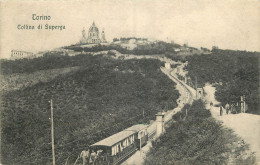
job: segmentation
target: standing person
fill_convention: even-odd
[[[238,101],[235,107],[236,112],[235,110],[235,112],[236,114],[240,112],[240,107]]]
[[[223,109],[221,105],[220,107],[220,116],[224,115],[223,114]]]
[[[83,165],[86,165],[86,159],[88,158],[89,154],[89,149],[88,151],[84,150],[83,150],[80,155],[80,156],[82,159]]]
[[[230,111],[233,115],[235,111],[235,107],[233,103],[232,103],[230,109]]]
[[[227,114],[228,114],[230,109],[230,105],[228,103],[225,105],[226,113]]]

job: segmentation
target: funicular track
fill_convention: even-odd
[[[183,97],[183,99],[181,103],[175,109],[165,112],[164,121],[165,124],[167,124],[171,119],[173,115],[180,111],[182,107],[186,104],[192,104],[194,97],[194,91],[191,90],[194,90],[185,84],[185,83],[178,79],[172,71],[173,70],[167,70],[166,68],[162,67],[161,66],[161,71],[165,74],[173,81],[178,85],[175,86],[179,85],[181,89],[179,89],[184,91],[180,92],[181,93],[185,95],[180,97]],[[156,133],[156,122],[154,122],[148,127],[147,132],[148,130],[148,137],[149,139],[153,139],[153,138]]]
[[[172,116],[182,109],[185,104],[192,104],[192,103],[195,98],[195,90],[190,87],[180,80],[178,79],[176,74],[174,74],[173,70],[169,70],[163,67],[160,67],[161,71],[165,74],[173,81],[176,83],[176,87],[179,91],[181,96],[180,97],[178,100],[180,100],[180,102],[178,102],[178,106],[175,109],[164,112],[165,116],[164,117],[164,124],[166,128],[169,124],[172,118]],[[123,165],[138,164],[142,164],[143,161],[146,153],[148,152],[150,147],[152,147],[151,143],[149,141],[155,139],[156,131],[156,122],[155,120],[147,129],[148,135],[148,143],[150,143],[143,147],[142,151],[138,151],[133,155],[123,162]]]
[[[145,136],[148,138],[143,142],[145,146],[140,145],[140,151],[139,149],[139,145],[133,144],[131,142],[129,146],[134,145],[136,149],[126,154],[122,153],[128,149],[126,148],[121,149],[121,143],[127,146],[128,139],[135,136],[136,137],[140,135],[138,130],[133,131],[136,133],[129,133],[132,135],[125,137],[127,132],[129,128],[100,141],[92,145],[90,152],[95,152],[101,149],[103,151],[108,152],[105,150],[112,150],[111,156],[107,155],[108,164],[126,164],[124,165],[133,164],[141,164],[143,160],[143,156],[140,155],[145,155],[145,150],[148,151],[151,146],[152,148],[151,141],[161,135],[157,133],[157,122],[155,121],[148,126],[144,126],[146,127],[146,131]],[[176,83],[176,89],[180,91],[180,96],[178,100],[177,99],[178,106],[175,108],[166,112],[162,112],[164,115],[164,127],[166,128],[168,127],[173,115],[180,111],[183,108],[185,104],[190,104],[194,101],[194,96],[195,91],[193,89],[177,78],[177,75],[172,71],[175,71],[171,69],[167,69],[164,67],[160,67],[161,71],[169,77],[169,78]],[[141,144],[141,139],[140,142],[133,142]],[[96,164],[95,161],[91,164]],[[127,155],[128,159],[124,156]]]
[[[179,86],[178,88],[181,95],[185,95],[183,96],[181,96],[181,101],[178,106],[178,107],[173,110],[169,111],[165,114],[165,124],[166,124],[170,121],[172,117],[176,112],[180,111],[182,107],[186,104],[192,104],[192,103],[195,98],[195,91],[194,89],[190,87],[182,81],[178,79],[176,74],[174,74],[173,70],[167,70],[166,68],[162,67],[161,68],[162,72],[167,75],[170,79],[176,83],[176,87]]]

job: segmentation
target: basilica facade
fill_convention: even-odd
[[[97,26],[96,26],[94,22],[93,23],[89,29],[88,31],[88,35],[86,38],[86,32],[84,28],[82,31],[82,37],[80,41],[81,44],[94,44],[105,43],[107,42],[105,38],[105,34],[104,30],[102,30],[101,35],[101,37],[99,37],[99,30]]]

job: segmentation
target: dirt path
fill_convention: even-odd
[[[215,95],[215,88],[210,85],[205,85],[204,89],[206,93],[207,108],[210,109],[212,116],[218,120],[223,122],[223,125],[229,128],[230,128],[248,144],[249,144],[251,151],[256,153],[256,158],[257,164],[260,164],[260,128],[259,130],[260,122],[260,116],[246,113],[234,114],[229,114],[227,115],[224,110],[223,116],[220,116],[219,111],[219,107],[210,107],[209,103],[212,101],[214,105],[219,103],[215,98],[214,93]]]

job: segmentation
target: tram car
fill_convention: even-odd
[[[126,129],[111,136],[96,143],[91,145],[89,149],[89,164],[94,165],[117,165],[121,163],[133,154],[139,149],[146,144],[148,140],[148,136],[147,129],[148,125],[135,125]],[[94,158],[90,155],[95,155]]]

